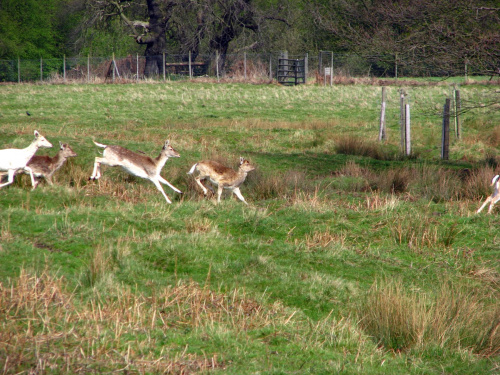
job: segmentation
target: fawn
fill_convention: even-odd
[[[248,172],[253,171],[255,168],[250,162],[242,157],[240,157],[240,162],[238,172],[215,161],[201,161],[193,165],[187,174],[192,174],[196,171],[199,172],[195,179],[197,183],[202,189],[206,197],[208,191],[201,181],[208,178],[214,184],[218,185],[218,196],[217,201],[219,204],[223,189],[228,189],[234,193],[241,201],[248,205],[245,199],[242,195],[239,188],[246,179]],[[213,193],[214,191],[210,186],[209,188]]]

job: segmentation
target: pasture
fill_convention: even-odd
[[[487,374],[500,372],[500,285],[499,240],[500,208],[475,214],[481,203],[492,191],[490,180],[499,173],[500,117],[497,85],[463,84],[462,139],[451,136],[450,161],[440,160],[442,107],[452,88],[445,83],[433,85],[406,84],[387,86],[387,142],[377,142],[381,86],[364,84],[284,87],[276,85],[222,84],[207,82],[176,82],[127,84],[0,85],[0,148],[24,148],[32,141],[35,128],[55,146],[36,154],[55,155],[58,142],[68,143],[79,156],[72,158],[53,176],[54,186],[42,182],[32,192],[29,176],[16,176],[15,183],[0,190],[0,370],[6,374],[29,373],[106,373],[110,372],[191,374],[198,373],[244,374]],[[120,169],[103,166],[101,180],[89,182],[95,158],[102,154],[92,141],[120,146],[156,157],[166,139],[182,157],[167,160],[161,176],[183,191],[182,195],[165,186],[165,191],[173,203],[169,205],[151,182],[131,176]],[[241,155],[256,166],[240,189],[249,206],[226,193],[218,206],[213,196],[206,199],[188,171],[195,162],[210,158],[236,169]],[[403,157],[399,149],[399,88],[407,90],[411,107],[413,156]]]

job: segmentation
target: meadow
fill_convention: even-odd
[[[32,192],[28,175],[17,176],[14,184],[0,190],[0,371],[4,374],[78,373],[275,374],[487,374],[500,373],[500,239],[498,235],[500,207],[475,214],[482,201],[492,192],[491,178],[499,173],[500,121],[499,84],[476,83],[460,85],[463,109],[461,140],[452,135],[449,161],[440,160],[443,103],[453,90],[446,82],[426,84],[400,80],[387,86],[387,141],[378,142],[381,89],[380,84],[354,83],[329,87],[310,85],[287,87],[271,84],[196,82],[158,82],[110,84],[25,84],[0,86],[0,148],[24,148],[32,141],[35,128],[55,145],[52,149],[39,149],[38,154],[55,155],[58,141],[69,143],[76,153],[54,177],[54,186],[42,183]],[[118,168],[102,167],[103,177],[98,181],[89,181],[95,157],[102,152],[92,141],[115,144],[156,157],[167,138],[182,157],[168,159],[161,176],[183,191],[182,195],[164,187],[173,204],[168,205],[152,183],[130,175]],[[203,194],[187,171],[197,161],[211,158],[236,169],[241,155],[257,166],[240,189],[249,205],[225,193],[220,204]],[[399,89],[404,88],[411,104],[412,156],[403,156],[399,148]]]

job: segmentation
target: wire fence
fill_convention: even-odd
[[[208,77],[216,79],[256,82],[268,82],[277,79],[280,58],[305,60],[305,82],[314,82],[322,84],[332,84],[334,77],[366,77],[387,78],[410,77],[439,77],[462,76],[492,76],[500,74],[500,67],[493,62],[485,63],[478,59],[468,59],[449,61],[445,64],[438,61],[423,61],[412,56],[340,54],[321,50],[316,56],[308,54],[289,56],[286,52],[259,54],[198,55],[193,59],[191,54],[185,55],[164,54],[159,56],[144,57],[139,55],[122,57],[109,56],[105,57],[82,56],[45,59],[35,59],[0,60],[0,82],[51,82],[70,81],[93,82],[111,81],[173,80],[191,79],[197,77]],[[155,68],[151,70],[151,62]]]

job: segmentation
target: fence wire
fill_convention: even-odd
[[[124,80],[179,80],[200,77],[253,82],[258,81],[270,81],[277,78],[279,58],[296,59],[306,59],[306,80],[324,84],[332,81],[331,76],[350,77],[369,77],[384,78],[415,77],[492,76],[500,74],[500,66],[479,60],[450,61],[445,64],[438,60],[424,61],[410,56],[341,54],[321,50],[317,55],[304,54],[292,56],[282,52],[262,54],[252,54],[248,53],[221,55],[180,55],[168,54],[148,57],[133,55],[122,57],[100,57],[84,56],[67,58],[0,60],[0,82],[44,82],[75,81],[90,82]]]

